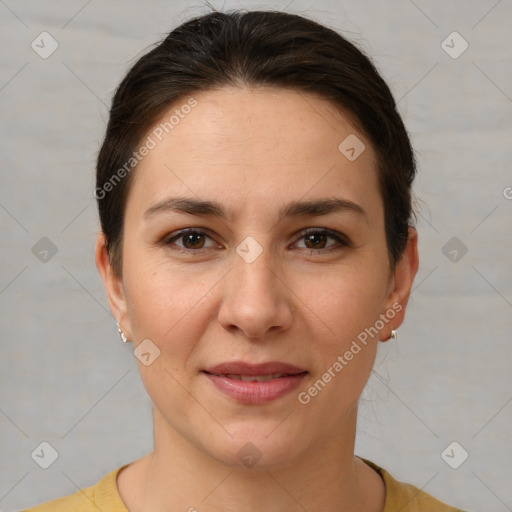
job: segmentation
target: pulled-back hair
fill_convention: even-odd
[[[126,166],[141,143],[143,137],[173,103],[189,98],[193,93],[224,86],[263,86],[287,88],[316,94],[330,101],[350,118],[354,124],[370,141],[377,156],[379,185],[384,207],[386,237],[390,263],[393,268],[405,249],[413,213],[411,195],[411,187],[416,171],[415,159],[407,133],[390,90],[368,57],[352,43],[333,30],[300,15],[271,11],[237,11],[223,12],[215,11],[189,20],[170,32],[165,39],[138,60],[121,82],[113,98],[106,134],[97,159],[96,195],[102,230],[105,234],[112,267],[116,274],[121,275],[123,223],[125,206],[134,171],[126,172]]]

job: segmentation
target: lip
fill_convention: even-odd
[[[234,374],[251,376],[266,375],[277,373],[284,373],[293,375],[305,372],[306,370],[287,363],[275,361],[265,362],[266,363],[253,364],[241,361],[232,361],[230,362],[226,362],[204,369],[203,371],[213,374]]]
[[[278,362],[271,362],[256,364],[235,361],[220,364],[201,371],[217,389],[236,402],[248,405],[259,405],[269,403],[283,397],[297,388],[308,373],[307,371],[290,364]],[[231,374],[249,376],[255,376],[268,375],[278,373],[283,373],[288,375],[267,381],[253,382],[237,380],[221,374]]]

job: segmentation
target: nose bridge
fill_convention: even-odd
[[[227,280],[225,284],[221,307],[219,313],[219,321],[226,329],[233,329],[234,325],[249,337],[260,338],[264,337],[266,331],[274,327],[283,327],[289,320],[286,314],[286,294],[274,268],[275,261],[270,248],[270,236],[260,243],[255,237],[248,237],[239,244],[233,257],[233,265],[230,272],[226,275]]]
[[[247,289],[247,292],[256,293],[263,292],[272,293],[274,289],[275,274],[270,270],[273,260],[269,243],[270,236],[264,240],[259,236],[259,241],[254,237],[248,236],[236,247],[236,255],[234,255],[234,277],[238,287]]]

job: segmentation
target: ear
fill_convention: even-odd
[[[127,312],[127,306],[122,277],[115,274],[110,263],[110,256],[107,249],[105,234],[101,232],[97,235],[95,250],[95,257],[96,265],[104,284],[110,309],[114,318],[118,323],[129,339],[131,339],[131,328]]]
[[[401,258],[397,263],[396,267],[391,277],[383,312],[387,320],[384,326],[380,331],[380,341],[386,341],[390,339],[392,329],[397,329],[403,322],[407,305],[411,291],[413,282],[417,272],[419,264],[418,251],[418,235],[415,228],[409,226],[407,245]]]

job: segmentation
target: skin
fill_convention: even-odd
[[[386,490],[379,475],[354,455],[358,401],[372,369],[379,340],[387,340],[402,323],[418,263],[416,230],[410,228],[408,246],[394,270],[390,268],[385,238],[383,202],[378,189],[376,157],[370,143],[333,104],[314,95],[284,89],[228,87],[194,94],[198,104],[142,161],[136,170],[125,210],[122,273],[119,277],[112,271],[103,233],[97,238],[96,263],[105,285],[111,311],[135,347],[148,338],[160,349],[160,355],[149,367],[136,360],[145,387],[153,403],[154,451],[124,468],[117,478],[119,492],[129,511],[184,511],[193,507],[201,511],[383,511]],[[299,389],[267,405],[242,405],[220,393],[199,370],[229,360],[289,362],[309,372]],[[346,351],[360,332],[371,326],[397,302],[402,308],[306,406],[298,402],[297,393],[308,389]],[[217,201],[234,214],[230,220],[167,211],[144,217],[144,212],[170,195]],[[365,210],[365,216],[348,211],[278,220],[278,210],[290,201],[334,198],[350,200]],[[337,148],[349,134],[355,134],[367,147],[355,161],[349,161]],[[254,238],[264,251],[253,263],[247,263],[235,250],[248,235]],[[328,228],[349,237],[349,247],[321,234],[311,242],[301,234],[307,228]],[[261,451],[261,458],[253,468],[246,468],[236,453],[249,441]],[[166,245],[170,235],[188,227],[208,229],[206,236],[191,241],[179,237]],[[166,118],[185,101],[170,108],[161,118]]]

